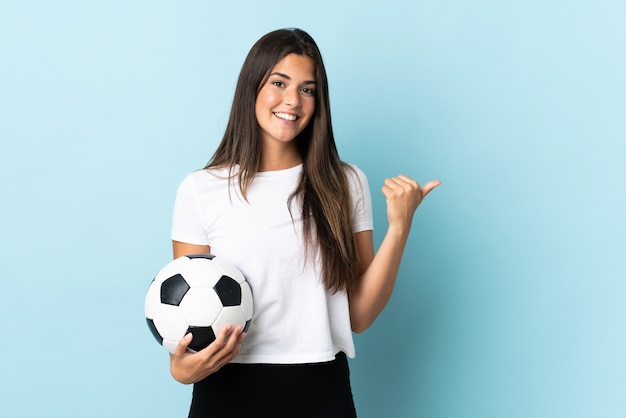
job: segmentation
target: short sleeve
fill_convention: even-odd
[[[354,233],[369,230],[373,230],[373,215],[371,195],[367,178],[363,171],[356,166],[352,165],[353,170],[348,170],[348,177],[352,201],[353,229]]]
[[[209,245],[207,234],[200,215],[201,213],[196,186],[193,175],[191,173],[182,181],[177,190],[172,219],[171,236],[172,240],[197,245]]]

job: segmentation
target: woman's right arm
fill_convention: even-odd
[[[174,354],[170,354],[170,370],[173,377],[178,381],[185,384],[195,383],[215,372],[234,358],[238,353],[245,335],[242,331],[242,327],[238,326],[233,329],[228,325],[220,332],[215,341],[204,349],[196,353],[191,352],[186,349],[193,339],[191,333],[187,334],[179,343]],[[205,245],[194,245],[173,240],[173,254],[175,258],[190,254],[210,254],[210,247]]]

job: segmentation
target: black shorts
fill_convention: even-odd
[[[356,413],[350,385],[348,363],[345,353],[339,353],[333,361],[321,363],[286,365],[262,364],[227,364],[218,371],[194,385],[192,402],[189,415],[190,418],[317,418],[356,418]]]

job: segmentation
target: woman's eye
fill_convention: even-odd
[[[271,84],[277,87],[283,87],[284,85],[285,84],[281,81],[272,81],[272,83]]]
[[[314,94],[314,90],[310,88],[302,87],[301,90],[302,92],[308,95],[312,95]]]

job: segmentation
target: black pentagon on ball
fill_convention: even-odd
[[[147,324],[152,334],[159,344],[163,344],[163,338],[159,333],[152,319],[146,318]]]
[[[190,287],[181,274],[177,274],[165,280],[161,285],[160,294],[161,303],[175,306],[179,306],[183,298],[190,288]]]
[[[199,351],[206,347],[214,341],[215,341],[216,337],[212,327],[204,327],[190,326],[187,331],[187,333],[191,332],[193,336],[192,340],[188,347],[195,351]]]
[[[202,258],[211,260],[216,257],[215,256],[211,254],[190,254],[185,256],[190,259]]]
[[[241,304],[242,297],[240,284],[235,280],[228,276],[223,275],[215,285],[214,289],[221,301],[223,306],[237,306]]]

